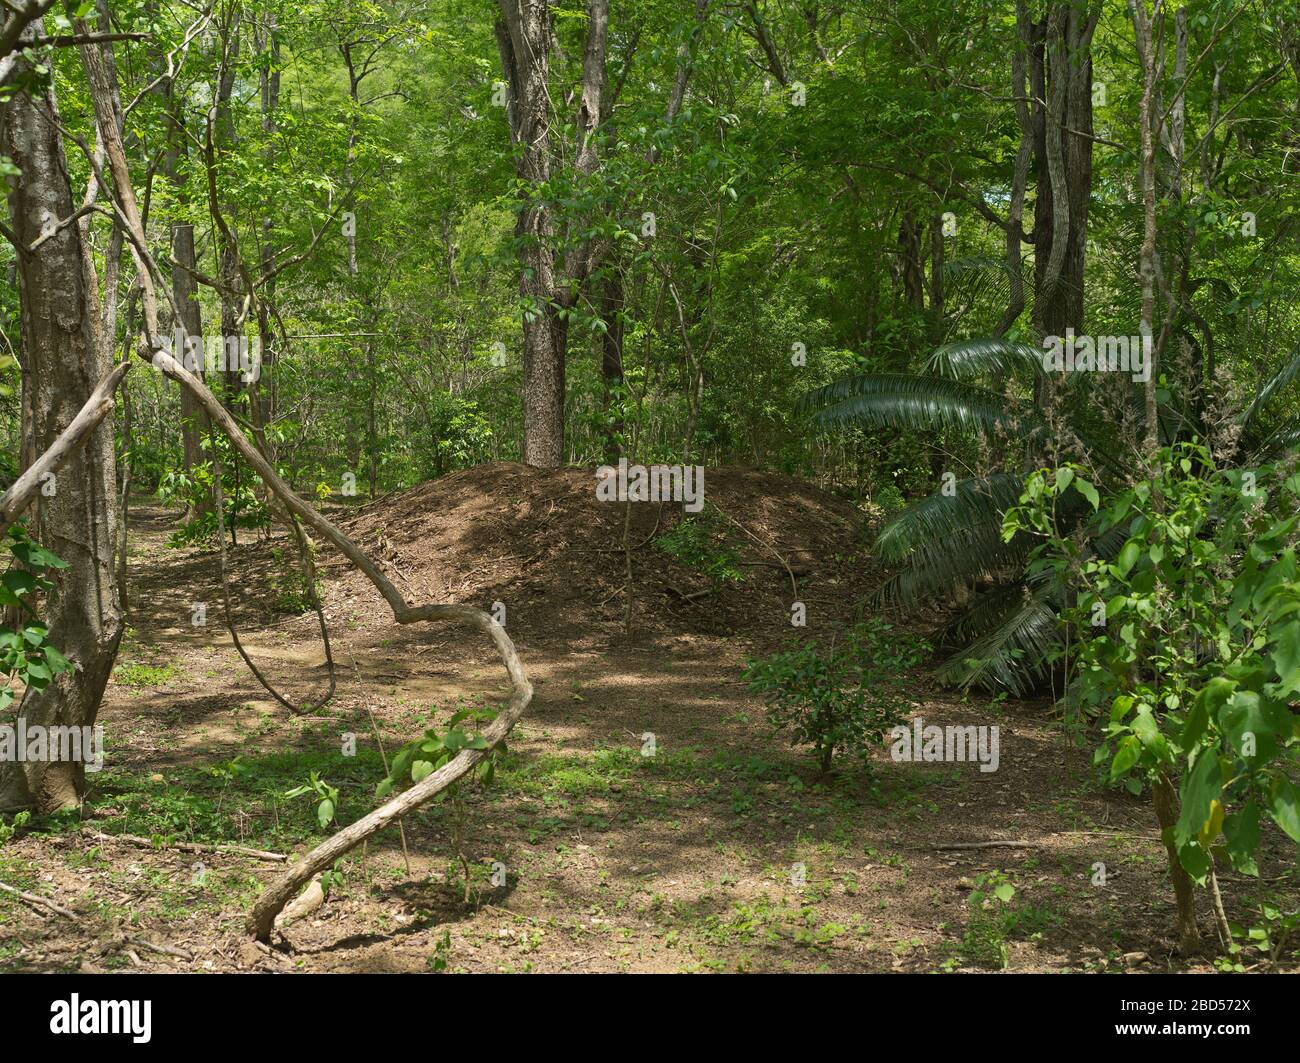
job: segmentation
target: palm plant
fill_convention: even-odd
[[[808,393],[801,402],[822,430],[850,427],[912,431],[928,435],[978,437],[994,451],[993,471],[954,481],[908,506],[886,523],[876,541],[877,554],[894,572],[876,594],[877,605],[913,609],[935,603],[958,606],[931,641],[947,651],[938,672],[941,679],[965,686],[1000,687],[1020,696],[1047,681],[1062,636],[1057,617],[1069,590],[1050,574],[1030,575],[1028,562],[1033,543],[1022,535],[1002,542],[1002,513],[1019,499],[1025,473],[1048,462],[1063,435],[1092,468],[1103,491],[1129,485],[1143,473],[1138,454],[1122,442],[1115,411],[1141,422],[1142,386],[1125,377],[1099,386],[1096,374],[1072,373],[1054,383],[1045,379],[1040,348],[1013,338],[978,338],[945,343],[933,350],[920,373],[860,373]],[[1273,460],[1300,444],[1300,417],[1282,418],[1274,412],[1284,391],[1300,372],[1299,346],[1235,416],[1239,462],[1252,465]],[[1198,404],[1161,386],[1159,416],[1161,445],[1204,432]],[[1084,539],[1088,550],[1107,558],[1122,544],[1123,534],[1099,535],[1091,523],[1093,509],[1085,505],[1059,515],[1065,528]],[[1111,389],[1111,406],[1103,413],[1094,400],[1099,387]],[[1033,400],[1054,393],[1046,414]],[[1199,355],[1199,342],[1188,336],[1191,348]]]

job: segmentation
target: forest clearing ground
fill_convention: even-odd
[[[282,797],[315,771],[341,791],[340,818],[348,823],[374,807],[373,787],[384,774],[371,725],[372,713],[389,753],[466,702],[499,696],[504,680],[489,644],[455,627],[397,628],[367,584],[323,561],[324,598],[338,665],[338,694],[322,712],[297,718],[274,702],[241,663],[223,626],[215,554],[164,546],[175,521],[147,502],[132,509],[131,624],[101,715],[109,744],[106,770],[93,778],[85,813],[56,817],[0,846],[0,880],[76,910],[76,922],[0,895],[0,970],[136,970],[475,971],[941,971],[989,967],[989,941],[969,933],[969,893],[981,873],[1005,872],[1018,891],[997,933],[1012,970],[1213,970],[1208,961],[1182,962],[1172,953],[1173,906],[1161,848],[1146,801],[1097,786],[1089,767],[1091,743],[1074,746],[1041,704],[959,696],[917,676],[914,713],[929,722],[1000,725],[1000,770],[982,774],[976,764],[895,764],[882,749],[871,778],[854,766],[819,784],[807,758],[769,735],[762,706],[739,679],[745,657],[786,631],[787,574],[774,566],[750,573],[745,587],[718,592],[710,615],[680,620],[679,600],[646,578],[637,633],[621,635],[621,605],[594,571],[621,572],[621,554],[593,563],[579,581],[574,541],[610,532],[565,494],[583,475],[564,469],[542,484],[514,465],[493,471],[516,512],[494,554],[471,518],[493,502],[463,473],[360,511],[350,531],[410,583],[416,601],[457,597],[487,608],[497,594],[512,604],[509,627],[537,691],[491,786],[465,793],[463,832],[479,898],[464,905],[446,804],[426,807],[405,822],[410,874],[395,829],[348,857],[325,905],[284,931],[292,949],[267,953],[246,941],[242,922],[258,890],[284,866],[238,855],[143,848],[93,835],[124,833],[300,853],[322,839],[311,803]],[[327,673],[313,613],[275,615],[284,539],[232,551],[240,632],[256,661],[299,702],[324,689]],[[1297,895],[1293,853],[1272,839],[1260,855],[1266,885],[1225,877],[1228,916],[1249,924],[1248,900],[1271,891]],[[821,603],[828,630],[850,619],[859,587],[827,589],[815,555],[833,547],[810,539],[806,599]],[[470,569],[418,558],[438,532],[457,539],[466,556],[531,558],[541,540],[542,564]],[[459,502],[429,511],[438,529],[415,527],[401,507],[427,488]],[[938,851],[936,844],[1013,839],[1034,847]],[[141,949],[130,937],[185,951],[193,962]],[[655,516],[642,514],[635,543],[660,530]],[[738,622],[771,601],[772,624]],[[207,603],[207,627],[190,626],[193,602]],[[752,473],[738,473],[718,490],[742,492]],[[342,756],[342,735],[356,734],[357,756]],[[655,734],[655,756],[640,755],[644,733]],[[1106,885],[1091,884],[1097,861],[1107,865]],[[738,496],[729,508],[760,525]],[[505,865],[505,885],[490,883],[495,864]],[[829,517],[807,507],[809,527]]]

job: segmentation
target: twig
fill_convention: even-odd
[[[96,832],[90,836],[99,841],[119,841],[151,849],[173,850],[185,852],[212,852],[246,856],[274,862],[286,862],[289,858],[284,854],[260,850],[232,844],[209,844],[190,842],[156,842],[152,839],[128,834],[108,834]]]
[[[125,938],[126,942],[157,953],[181,959],[189,962],[193,962],[193,956],[175,947],[155,944],[143,938]]]
[[[69,919],[76,921],[78,918],[75,913],[43,897],[23,891],[17,889],[4,883],[0,883],[0,891],[13,895],[31,904],[48,908]]]

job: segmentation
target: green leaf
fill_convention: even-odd
[[[21,599],[22,595],[29,593],[39,585],[35,576],[28,572],[20,569],[11,569],[0,576],[0,582],[15,597]]]
[[[1074,480],[1074,487],[1090,504],[1094,511],[1098,510],[1100,505],[1100,497],[1096,488],[1088,481],[1080,477]]]
[[[1111,767],[1110,775],[1111,781],[1117,780],[1130,770],[1137,762],[1141,753],[1141,741],[1133,735],[1129,735],[1120,743]]]
[[[319,804],[317,810],[317,816],[319,824],[323,828],[327,827],[334,817],[335,813],[335,802],[326,797]]]
[[[1281,693],[1288,694],[1300,689],[1300,621],[1293,620],[1270,631],[1273,644],[1270,656],[1283,689]]]
[[[1259,841],[1259,811],[1253,796],[1244,807],[1227,816],[1223,825],[1227,851],[1233,867],[1239,872],[1257,877],[1259,873],[1254,857]]]
[[[1221,797],[1222,781],[1218,757],[1213,750],[1202,748],[1191,771],[1185,775],[1181,789],[1181,813],[1175,828],[1175,837],[1180,849],[1186,844],[1200,837],[1212,815],[1212,804]]]
[[[1142,545],[1138,540],[1130,539],[1124,545],[1116,559],[1115,566],[1121,576],[1126,577],[1141,556]]]
[[[1300,792],[1290,780],[1279,775],[1274,780],[1268,796],[1269,814],[1277,824],[1293,841],[1300,843]]]

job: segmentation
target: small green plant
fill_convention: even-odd
[[[318,579],[314,584],[301,569],[290,562],[281,548],[275,546],[271,551],[273,564],[269,569],[268,581],[276,612],[297,615],[312,609],[320,599],[321,586]],[[313,546],[309,543],[307,548],[314,551]]]
[[[450,932],[445,930],[441,936],[435,941],[434,950],[427,960],[430,971],[434,973],[445,973],[448,967],[451,945]]]
[[[339,790],[321,778],[318,772],[312,770],[307,784],[293,788],[283,795],[286,800],[292,800],[310,794],[315,796],[318,800],[316,811],[318,823],[323,830],[335,821],[339,800]]]
[[[14,816],[11,824],[0,823],[0,848],[14,837],[25,825],[30,819],[31,815],[30,811],[21,811]]]
[[[813,640],[762,659],[750,659],[743,674],[753,692],[763,695],[768,704],[768,719],[775,731],[789,733],[791,744],[811,746],[823,776],[829,772],[836,752],[854,754],[865,763],[890,729],[902,721],[911,705],[906,693],[905,671],[921,661],[926,645],[876,617],[825,647]]]
[[[116,680],[123,685],[135,689],[143,689],[161,686],[172,678],[176,671],[175,666],[171,664],[153,666],[138,662],[122,662],[116,666],[115,673]]]
[[[1015,887],[1001,871],[994,871],[979,875],[968,900],[971,912],[961,947],[961,955],[969,964],[1005,970],[1009,961],[1009,951],[1006,938],[1014,922],[1012,911],[1009,906],[1016,892]]]
[[[388,774],[376,787],[376,797],[383,798],[395,790],[421,781],[449,761],[462,750],[489,750],[489,742],[479,735],[470,735],[459,725],[466,721],[483,723],[490,722],[497,714],[496,710],[478,705],[460,708],[449,720],[447,731],[440,736],[432,727],[420,737],[400,748],[391,761]],[[478,767],[484,782],[491,782],[495,772],[495,755],[484,758]],[[505,751],[505,742],[500,742],[490,751],[494,754]]]
[[[708,576],[716,587],[728,583],[738,583],[744,580],[740,556],[727,540],[725,528],[713,507],[707,505],[699,514],[685,517],[677,526],[655,540],[654,545],[657,550]]]
[[[1259,904],[1259,921],[1249,928],[1234,922],[1228,923],[1234,940],[1228,950],[1234,970],[1240,968],[1240,955],[1249,950],[1262,955],[1270,968],[1275,968],[1282,957],[1292,934],[1300,925],[1300,910],[1287,911],[1283,904],[1273,901],[1264,901]]]
[[[0,712],[8,707],[14,699],[13,683],[16,679],[32,689],[41,690],[59,673],[71,671],[73,666],[47,639],[48,630],[43,623],[33,619],[19,624],[18,630],[0,629],[0,669],[6,676],[6,683],[0,690]],[[34,612],[32,598],[53,588],[53,584],[44,574],[50,571],[68,568],[67,562],[32,541],[21,522],[8,528],[6,547],[15,561],[0,577],[0,606],[11,607],[20,615]]]
[[[345,877],[342,867],[342,857],[329,868],[320,873],[320,880],[323,894],[328,897],[331,891],[344,882]]]
[[[407,784],[417,784],[465,750],[486,751],[486,755],[473,770],[485,785],[495,778],[497,754],[507,751],[504,740],[493,746],[479,734],[470,735],[460,725],[466,722],[486,724],[496,717],[497,710],[483,706],[467,706],[456,711],[448,722],[447,729],[441,736],[431,727],[421,737],[402,747],[391,761],[388,774],[376,787],[376,796],[382,798]],[[465,905],[470,904],[473,892],[472,870],[465,848],[465,815],[460,785],[456,783],[439,792],[433,799],[435,803],[447,800],[450,811],[452,847],[463,875]]]

